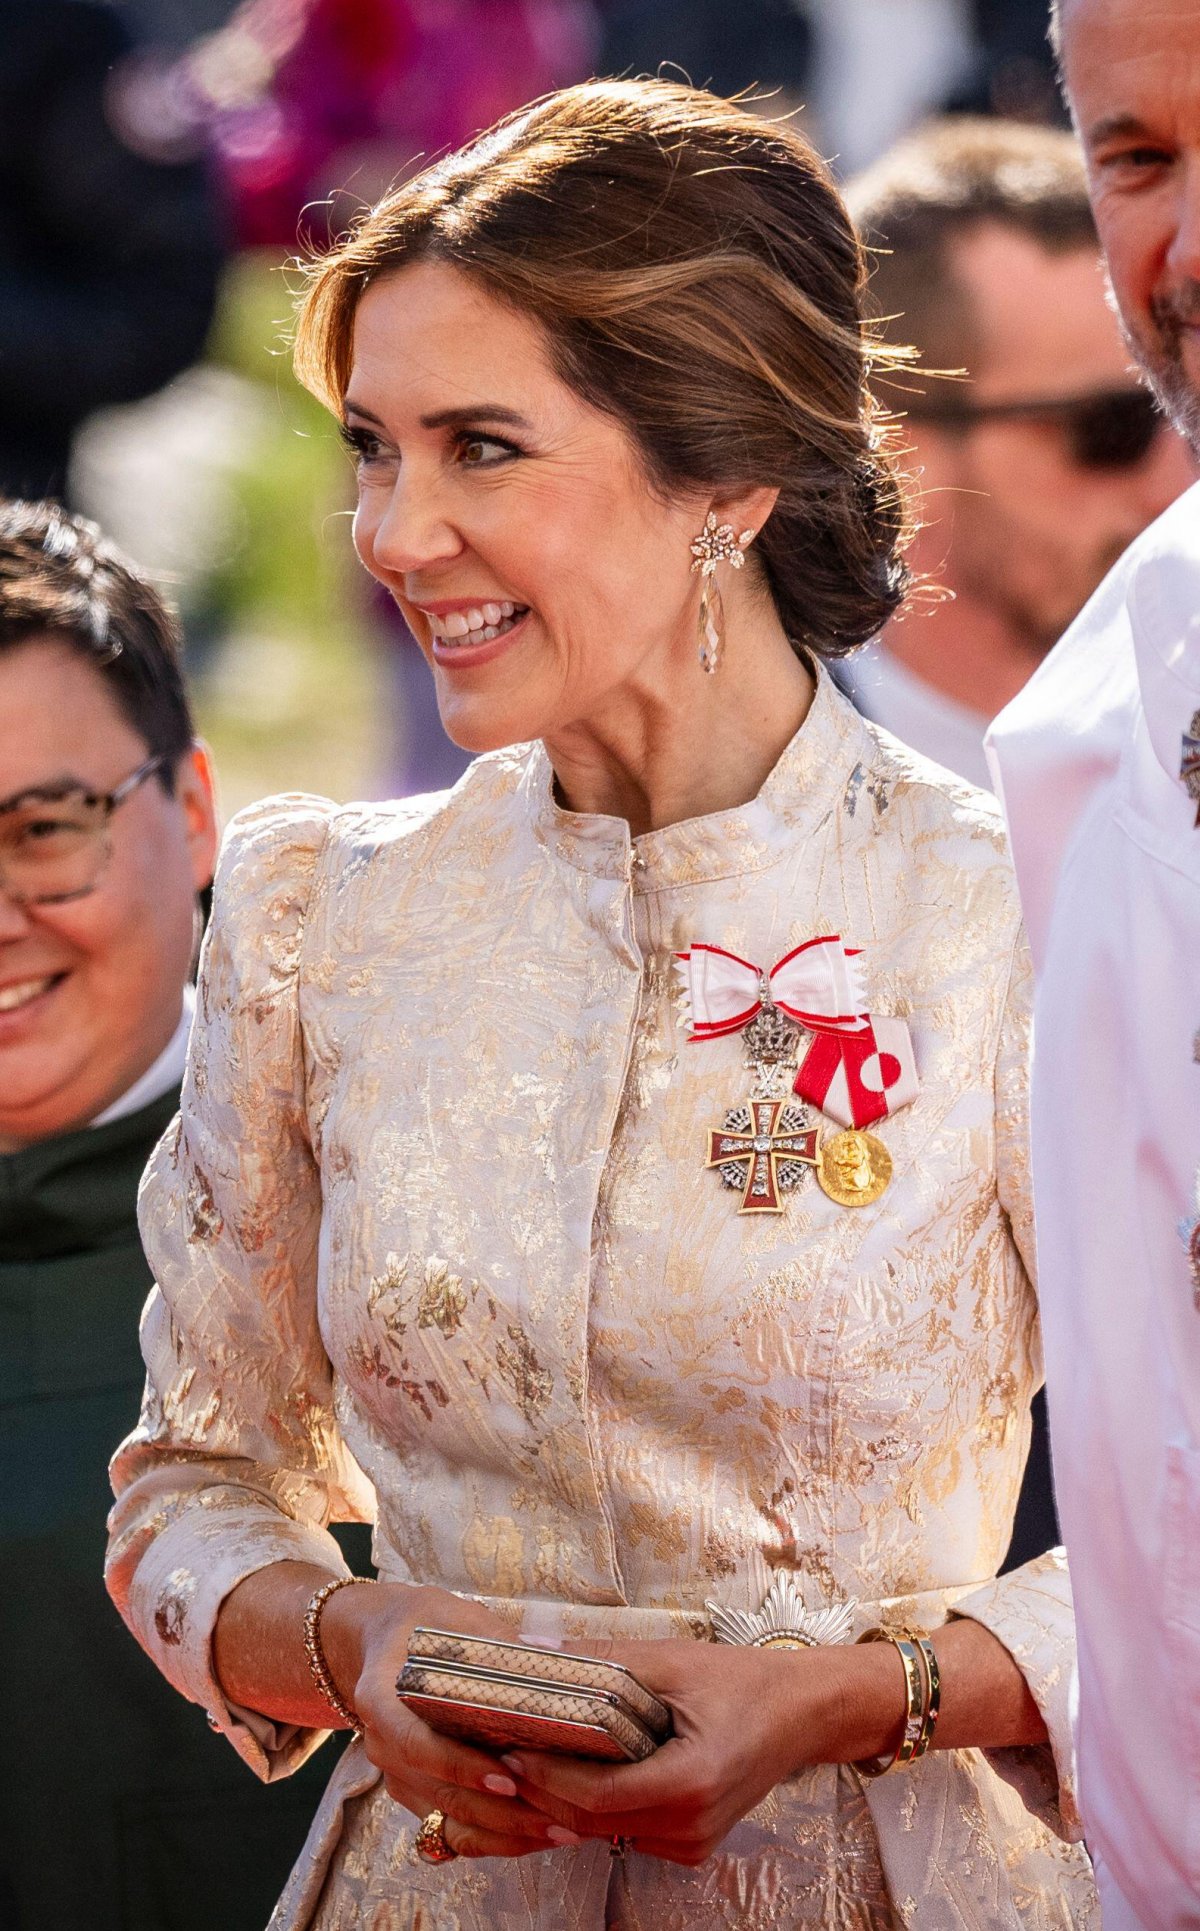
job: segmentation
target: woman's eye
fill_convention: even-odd
[[[467,467],[490,467],[521,454],[516,446],[504,440],[477,434],[466,434],[458,441],[458,454],[460,462]]]
[[[342,424],[339,428],[340,437],[343,443],[351,452],[360,464],[379,459],[382,452],[382,446],[378,437],[366,429],[356,426]]]

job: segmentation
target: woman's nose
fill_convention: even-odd
[[[360,502],[354,522],[354,541],[364,565],[376,575],[391,578],[417,572],[433,564],[455,558],[464,548],[462,537],[445,515],[435,493],[409,477],[399,476],[381,503],[374,494]]]

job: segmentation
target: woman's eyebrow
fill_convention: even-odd
[[[343,416],[355,415],[380,427],[384,426],[382,419],[364,406],[357,403],[348,396],[343,399]]]
[[[483,420],[528,430],[530,424],[520,413],[501,405],[482,402],[469,407],[454,407],[424,415],[420,419],[422,427],[428,429],[474,425]]]
[[[419,418],[422,429],[431,429],[475,425],[484,420],[490,422],[528,430],[531,426],[526,418],[516,411],[503,405],[483,402],[470,406],[456,406],[424,415]],[[347,395],[343,402],[343,415],[358,417],[381,428],[385,427],[383,419]]]

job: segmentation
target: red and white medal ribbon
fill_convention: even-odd
[[[766,998],[814,1035],[799,1065],[793,1090],[844,1127],[864,1129],[912,1102],[920,1091],[911,1039],[906,1021],[867,1013],[858,951],[843,946],[840,936],[828,935],[802,943],[766,972],[724,949],[700,943],[677,955],[676,967],[683,984],[690,1037],[695,1042],[743,1030],[759,1014]]]

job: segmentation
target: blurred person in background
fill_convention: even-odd
[[[149,1152],[177,1108],[193,1000],[188,978],[217,839],[208,755],[195,741],[173,620],[150,584],[87,523],[46,504],[0,505],[0,1307],[0,1402],[5,1480],[0,1497],[0,1652],[5,1660],[5,1747],[0,1756],[0,1925],[18,1931],[259,1931],[303,1837],[323,1776],[282,1802],[233,1777],[201,1714],[182,1705],[130,1644],[101,1584],[106,1465],[144,1379],[135,1330],[150,1281],[134,1218],[138,1183]]]
[[[1194,460],[1134,370],[1109,304],[1081,153],[1067,131],[964,117],[928,123],[849,185],[847,202],[874,254],[869,301],[888,332],[916,345],[926,369],[967,372],[963,381],[881,380],[879,395],[904,416],[912,467],[921,483],[923,524],[912,551],[915,567],[952,595],[908,611],[843,668],[847,687],[864,713],[906,743],[974,784],[991,787],[983,740],[989,721],[1019,690],[1128,544],[1195,478]]]
[[[203,346],[212,313],[224,242],[212,184],[201,160],[163,136],[137,90],[133,40],[117,9],[95,0],[0,0],[0,493],[56,497],[64,492],[72,437],[83,417],[101,406],[150,394],[195,359]]]
[[[875,251],[870,294],[875,312],[920,349],[926,368],[968,370],[964,383],[880,382],[880,393],[905,414],[912,459],[926,495],[913,558],[952,598],[915,607],[842,668],[844,685],[867,716],[969,782],[991,788],[983,741],[989,720],[1021,687],[1122,550],[1195,476],[1189,452],[1134,373],[1108,304],[1081,153],[1072,135],[1063,131],[966,117],[927,124],[850,185],[847,199]],[[1008,1561],[1017,1566],[1058,1542],[1044,1392],[1036,1396],[1031,1449]]]
[[[1045,1349],[1058,1496],[1074,1585],[1078,1634],[1078,1749],[1085,1828],[1096,1859],[1105,1931],[1194,1931],[1200,1919],[1200,981],[1200,490],[1190,491],[1130,548],[1051,656],[993,726],[991,738],[1038,979],[1032,1096],[1032,1145]],[[1115,302],[1131,349],[1171,416],[1200,455],[1200,3],[1196,0],[1067,0],[1055,10],[1063,79],[1082,145]]]
[[[971,0],[970,15],[975,49],[969,71],[944,104],[954,113],[989,113],[1026,122],[1065,125],[1066,118],[1047,35],[1047,0]]]
[[[916,122],[940,108],[949,93],[971,73],[976,55],[967,0],[845,0],[796,0],[813,25],[814,57],[809,105],[822,146],[843,179],[868,164]]]
[[[735,8],[723,0],[661,0],[648,7],[643,0],[599,0],[603,27],[595,71],[605,75],[652,74],[665,66],[684,72],[692,81],[726,97],[747,88],[766,91],[772,98],[771,112],[778,113],[787,100],[802,100],[809,80],[813,35],[806,13],[792,0],[744,0]]]

